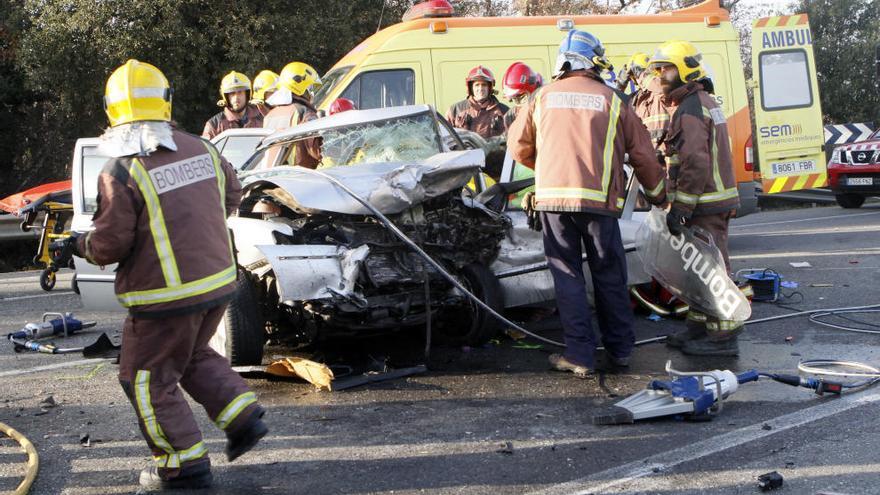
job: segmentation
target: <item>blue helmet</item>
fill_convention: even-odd
[[[610,63],[605,57],[605,50],[600,40],[588,32],[576,30],[571,30],[560,45],[554,70],[554,78],[558,78],[565,72],[596,67],[601,71],[610,67]]]

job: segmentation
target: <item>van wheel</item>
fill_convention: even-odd
[[[851,193],[844,193],[835,195],[836,201],[842,208],[850,209],[857,208],[861,207],[865,201],[865,197],[863,195]]]
[[[446,315],[438,330],[440,341],[454,345],[481,346],[496,336],[501,325],[497,319],[468,298],[466,306],[456,308]],[[500,284],[494,274],[482,264],[475,263],[465,266],[460,272],[459,280],[466,288],[495,311],[500,313],[504,309],[503,296]]]
[[[222,347],[225,351],[225,355],[233,366],[260,365],[262,361],[264,346],[266,340],[265,325],[259,306],[259,297],[256,285],[249,273],[239,268],[236,284],[236,290],[226,310],[218,332],[223,333],[224,341]],[[221,347],[218,341],[214,347]]]

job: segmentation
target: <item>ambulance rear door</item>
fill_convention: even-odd
[[[827,182],[822,116],[811,34],[807,15],[797,15],[762,18],[753,22],[752,45],[752,58],[757,155],[764,193],[770,194],[826,186]]]

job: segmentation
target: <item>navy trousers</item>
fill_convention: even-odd
[[[568,361],[594,369],[596,342],[591,320],[592,311],[587,301],[582,253],[585,247],[594,289],[596,313],[602,342],[608,352],[615,357],[625,357],[631,354],[635,340],[633,325],[633,315],[627,288],[627,271],[625,255],[617,218],[587,213],[563,213],[541,212],[545,252],[554,281],[557,304],[563,327],[566,347],[564,355]]]

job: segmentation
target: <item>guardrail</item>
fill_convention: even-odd
[[[0,242],[9,241],[22,241],[26,240],[37,239],[39,232],[35,230],[27,232],[23,232],[20,227],[22,219],[14,215],[8,214],[0,215]]]

